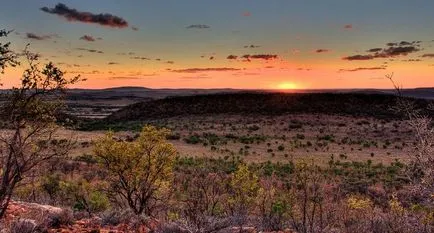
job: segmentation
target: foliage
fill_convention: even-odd
[[[0,137],[0,173],[1,177],[0,190],[0,217],[3,217],[12,195],[17,185],[33,170],[43,163],[53,158],[66,155],[72,145],[72,140],[65,140],[61,143],[55,144],[49,143],[54,139],[57,128],[56,121],[57,122],[56,116],[61,110],[63,106],[62,97],[64,91],[68,84],[73,84],[79,81],[80,77],[66,78],[63,72],[51,63],[46,64],[41,70],[38,61],[39,56],[30,52],[26,48],[22,54],[27,62],[28,67],[24,70],[20,85],[7,92],[4,97],[5,101],[1,103],[1,113],[0,118],[3,123],[10,131],[4,132]],[[3,72],[8,65],[13,67],[21,63],[18,61],[19,55],[10,49],[10,43],[0,44],[0,67]],[[6,36],[8,32],[0,31],[0,37]]]
[[[170,144],[166,142],[167,130],[159,130],[152,126],[145,126],[136,141],[130,142],[121,141],[114,139],[113,134],[110,132],[96,142],[94,152],[96,156],[100,159],[99,163],[107,172],[106,179],[109,185],[107,191],[111,197],[120,199],[123,202],[127,202],[127,204],[136,215],[144,213],[148,215],[152,213],[152,205],[157,201],[160,190],[169,184],[172,176],[172,168],[175,158],[176,153],[174,147]]]

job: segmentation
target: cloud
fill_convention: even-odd
[[[374,70],[384,70],[387,68],[383,66],[379,67],[362,67],[351,69],[340,69],[339,72],[355,72],[359,71]]]
[[[309,68],[297,68],[298,71],[310,71],[313,69]]]
[[[120,63],[114,62],[109,62],[106,64],[111,65],[118,65]]]
[[[53,36],[47,35],[37,35],[33,33],[26,33],[26,38],[36,40],[42,40],[51,39],[52,37]]]
[[[421,41],[414,41],[410,42],[406,41],[402,41],[398,43],[394,42],[390,42],[386,44],[388,46],[385,48],[375,48],[367,50],[368,54],[363,54],[353,55],[341,58],[344,60],[352,61],[355,60],[370,60],[378,58],[390,58],[400,56],[406,56],[410,54],[410,53],[414,53],[420,51],[420,45]]]
[[[89,35],[85,35],[81,37],[80,36],[80,40],[84,40],[86,41],[93,42],[97,40],[93,37]]]
[[[373,48],[368,50],[367,51],[367,52],[372,53],[379,52],[383,50],[382,48]]]
[[[202,24],[192,24],[194,25],[190,25],[185,28],[189,29],[209,29],[210,27],[210,26]]]
[[[423,60],[420,59],[409,59],[405,60],[401,60],[404,62],[419,62]]]
[[[64,4],[59,3],[53,8],[43,7],[39,10],[51,14],[55,14],[64,18],[71,22],[74,21],[85,23],[91,23],[98,24],[104,26],[116,28],[123,28],[128,27],[128,22],[122,18],[111,14],[106,13],[96,14],[88,12],[84,12],[74,9],[70,8]]]
[[[243,12],[243,16],[246,17],[250,17],[251,16],[251,12],[247,11],[245,12]]]
[[[131,76],[133,77],[125,76],[115,76],[113,77],[109,77],[110,80],[134,80],[141,79],[141,77]]]
[[[214,56],[210,56],[209,59],[210,60],[214,60],[216,58]]]
[[[391,47],[383,50],[383,52],[381,53],[376,54],[376,57],[380,57],[384,58],[398,56],[405,56],[411,53],[419,51],[419,50],[417,47],[413,46],[408,46],[404,47],[400,46],[401,47]]]
[[[245,54],[247,55],[243,55],[242,58],[243,58],[249,61],[249,60],[253,59],[257,59],[270,60],[275,59],[279,56],[271,54],[259,54],[253,55]]]
[[[140,60],[151,60],[151,59],[146,57],[134,56],[136,57],[131,57],[131,59]]]
[[[251,44],[253,45],[245,45],[244,48],[258,48],[262,46],[256,45]]]
[[[434,58],[434,53],[429,53],[431,54],[424,54],[420,57],[427,58]]]
[[[341,59],[346,60],[352,61],[355,60],[370,60],[375,58],[371,55],[351,55],[353,56],[348,56]]]
[[[327,49],[326,49],[318,49],[314,52],[319,53],[326,53],[331,51]]]
[[[102,54],[105,52],[98,50],[92,49],[80,48],[76,48],[76,50],[85,51],[92,53],[98,53]]]
[[[229,55],[227,58],[227,59],[232,60],[234,60],[238,58],[238,56],[234,55]]]
[[[137,31],[140,29],[137,27],[133,27],[135,26],[131,27],[132,30]]]
[[[344,29],[353,29],[353,25],[351,24],[346,24],[345,26],[344,24]]]
[[[191,73],[208,72],[220,72],[233,71],[237,71],[241,69],[233,68],[221,67],[223,68],[190,68],[184,69],[172,70],[172,72],[181,73]]]
[[[182,79],[208,79],[212,77],[210,77],[206,74],[199,74],[201,75],[193,76],[186,76],[180,78]]]
[[[174,64],[176,62],[172,61],[168,61],[165,63],[170,64]]]

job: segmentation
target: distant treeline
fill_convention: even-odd
[[[145,121],[179,116],[194,115],[221,114],[251,114],[274,115],[293,113],[312,113],[356,116],[373,117],[383,119],[401,118],[401,114],[394,109],[396,105],[398,97],[392,95],[374,94],[336,93],[310,93],[296,94],[292,93],[288,94],[280,93],[234,93],[230,94],[218,94],[172,97],[133,104],[122,109],[103,120],[108,123],[114,122],[135,121]],[[431,101],[423,99],[412,99],[408,98],[414,102],[417,108],[422,110],[425,114],[429,115],[433,113],[428,111],[428,106]]]

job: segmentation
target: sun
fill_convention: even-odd
[[[277,89],[283,90],[287,90],[298,89],[298,87],[295,83],[289,82],[285,82],[281,83],[277,85]]]

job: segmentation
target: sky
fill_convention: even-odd
[[[231,88],[254,89],[318,89],[341,88],[392,88],[391,83],[384,76],[393,73],[395,81],[405,88],[434,87],[434,13],[434,1],[430,0],[326,0],[157,0],[76,0],[72,1],[30,0],[2,0],[0,10],[0,28],[14,31],[6,38],[18,52],[30,43],[30,50],[41,54],[41,63],[51,61],[63,69],[69,75],[79,75],[87,80],[73,86],[83,88],[102,88],[122,86],[140,86],[152,88]],[[4,89],[18,84],[23,68],[9,69],[1,77]]]

